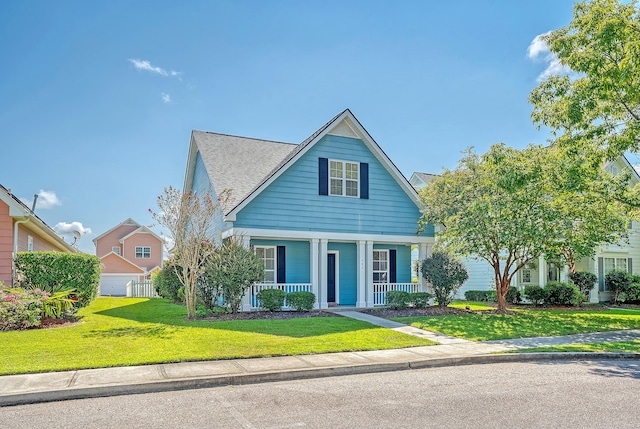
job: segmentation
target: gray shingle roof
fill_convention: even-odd
[[[437,176],[436,174],[432,174],[420,172],[414,172],[414,174],[420,178],[424,183],[428,183],[432,180]]]
[[[202,158],[216,193],[227,189],[231,190],[229,208],[234,207],[245,198],[268,177],[272,174],[298,145],[294,144],[221,134],[193,130],[192,135]]]

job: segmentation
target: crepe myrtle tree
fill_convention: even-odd
[[[599,175],[604,173],[600,165],[589,162],[583,163],[583,157],[567,153],[556,146],[546,147],[531,145],[521,151],[502,144],[495,144],[483,155],[478,155],[469,148],[454,171],[446,170],[420,191],[423,207],[418,230],[422,231],[428,224],[437,225],[436,246],[458,256],[468,256],[486,260],[493,269],[499,310],[506,310],[506,296],[513,278],[526,264],[542,256],[566,263],[592,255],[597,245],[617,242],[628,233],[625,205],[606,197],[621,190],[616,186],[600,186],[607,183]]]
[[[189,319],[196,319],[197,290],[196,286],[199,279],[204,273],[205,267],[216,249],[214,244],[217,240],[215,225],[216,220],[222,215],[222,209],[228,197],[228,192],[222,192],[219,198],[215,198],[210,194],[197,195],[193,192],[183,192],[169,185],[157,199],[158,211],[149,210],[154,220],[160,225],[167,229],[174,244],[173,251],[173,266],[180,282],[184,288],[185,302]]]

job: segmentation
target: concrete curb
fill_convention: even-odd
[[[366,364],[266,372],[246,374],[211,376],[158,381],[153,382],[97,386],[86,388],[74,388],[0,396],[0,407],[22,405],[66,400],[183,390],[274,382],[385,372],[466,365],[517,362],[548,361],[591,361],[614,360],[640,360],[640,353],[604,353],[583,352],[579,353],[524,353],[492,354],[456,357],[436,358],[396,362]]]

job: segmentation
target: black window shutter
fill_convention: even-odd
[[[396,262],[397,258],[396,257],[396,250],[391,249],[393,250],[389,250],[389,283],[397,283]]]
[[[360,163],[360,198],[365,199],[369,199],[369,174],[368,163]]]
[[[604,274],[604,267],[603,258],[599,256],[598,261],[598,273],[599,289],[600,291],[604,291],[605,289]]]
[[[277,246],[277,283],[286,283],[286,261],[285,246]]]
[[[627,263],[627,269],[628,273],[633,274],[632,259],[633,258],[628,258]]]
[[[319,195],[328,195],[328,158],[319,158]]]

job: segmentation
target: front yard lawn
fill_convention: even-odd
[[[98,298],[88,307],[79,311],[82,318],[79,324],[57,328],[20,331],[0,332],[0,375],[91,368],[171,362],[275,356],[362,350],[388,349],[435,344],[428,340],[410,336],[344,317],[321,317],[281,320],[187,321],[185,308],[161,299],[127,298]]]
[[[484,314],[451,315],[436,317],[410,317],[394,318],[393,320],[427,330],[470,340],[480,341],[545,336],[553,336],[640,328],[640,313],[621,310],[586,309],[576,310],[533,310],[514,310],[518,315]]]
[[[605,343],[581,344],[575,344],[560,346],[531,348],[518,350],[517,353],[546,352],[612,352],[617,353],[621,352],[634,353],[640,353],[640,340],[636,340],[632,341],[615,342]]]

